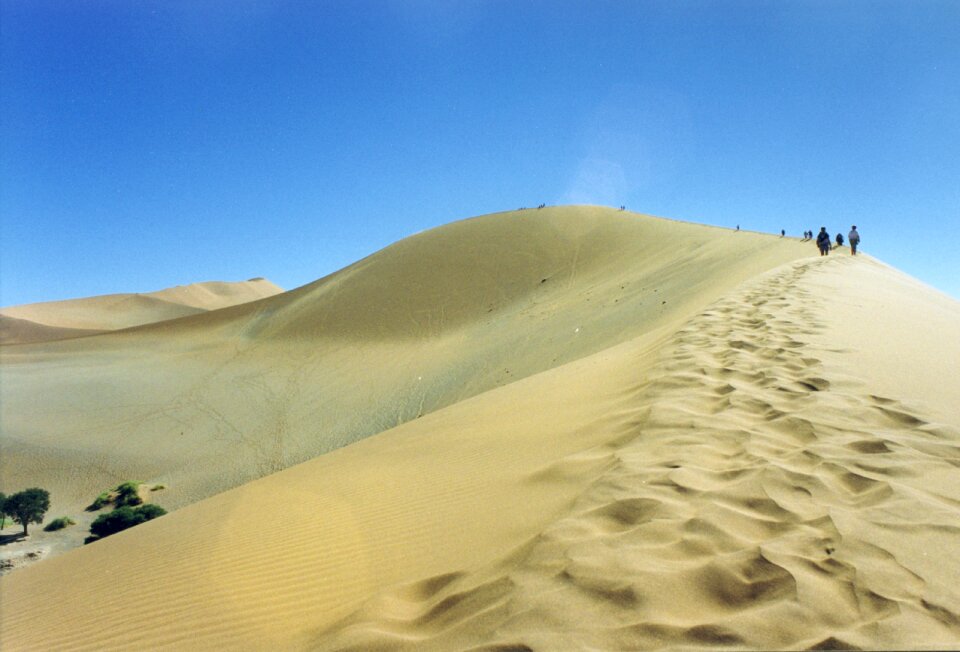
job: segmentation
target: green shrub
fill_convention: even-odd
[[[112,501],[109,492],[102,492],[86,509],[86,511],[96,511],[101,509]]]
[[[139,505],[143,502],[139,495],[139,487],[141,483],[132,481],[128,481],[119,485],[115,490],[116,496],[113,502],[118,507]]]
[[[151,504],[147,504],[140,507],[122,506],[109,513],[98,516],[91,525],[90,530],[92,536],[87,538],[87,543],[116,533],[165,514],[166,510],[159,506]]]
[[[63,529],[68,526],[77,524],[71,518],[63,516],[53,520],[49,524],[44,527],[44,531],[55,531]]]
[[[142,483],[137,481],[125,481],[112,490],[100,494],[86,509],[86,511],[98,511],[107,505],[112,503],[115,507],[130,506],[134,506],[142,504],[143,502],[139,495],[139,488]]]

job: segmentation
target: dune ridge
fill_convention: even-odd
[[[597,649],[715,649],[956,648],[960,641],[959,483],[960,407],[951,400],[960,350],[960,304],[865,256],[821,258],[799,243],[755,235],[761,255],[744,260],[742,242],[711,230],[731,264],[713,263],[713,277],[698,266],[712,260],[696,254],[677,266],[625,266],[614,283],[607,268],[581,286],[574,280],[547,302],[525,288],[484,329],[504,335],[516,360],[552,360],[561,330],[593,333],[593,340],[570,348],[580,355],[472,393],[341,448],[195,503],[119,535],[0,578],[0,646],[4,649]],[[311,292],[336,290],[335,277],[277,301],[184,319],[172,339],[146,339],[153,327],[86,339],[114,356],[135,345],[158,356],[207,324],[218,335],[256,331],[272,355],[298,340],[317,347],[316,321],[268,323],[287,305],[317,317],[338,314],[304,300]],[[476,316],[441,336],[370,328],[365,346],[406,366],[429,354],[456,365],[452,352],[475,345]],[[690,292],[665,298],[684,306],[668,313],[621,306],[623,278],[659,272]],[[304,427],[291,415],[297,402],[313,400],[306,368],[271,385],[294,393],[286,414],[288,428]],[[33,351],[26,365],[79,346],[65,343]],[[518,340],[509,338],[530,316],[541,328]],[[49,595],[61,596],[53,618]]]
[[[42,342],[100,333],[202,313],[275,295],[283,291],[266,279],[258,278],[243,282],[204,282],[147,293],[113,294],[87,298],[29,304],[0,308],[0,344],[17,344]]]
[[[67,328],[45,325],[25,319],[14,318],[0,313],[0,345],[34,343],[59,340],[98,334],[107,331],[96,329]]]
[[[667,346],[666,358],[639,394],[640,418],[630,424],[635,435],[614,447],[615,464],[600,472],[568,513],[511,554],[477,573],[438,576],[388,591],[315,639],[316,649],[628,649],[735,647],[769,649],[951,649],[960,641],[960,563],[956,563],[958,492],[955,482],[960,461],[960,428],[931,421],[910,404],[872,393],[868,380],[834,373],[839,355],[824,345],[827,324],[817,316],[822,304],[801,286],[820,271],[814,263],[802,261],[715,304],[678,331]],[[817,265],[860,265],[846,259]]]

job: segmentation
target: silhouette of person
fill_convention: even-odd
[[[830,246],[830,237],[825,227],[821,227],[820,232],[817,237],[817,243],[821,256],[825,256],[829,254]]]

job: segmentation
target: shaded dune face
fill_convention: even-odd
[[[648,312],[670,310],[665,293],[674,290],[672,299],[680,303],[715,276],[737,273],[738,259],[781,261],[806,251],[791,241],[785,247],[756,234],[739,234],[742,249],[733,255],[717,239],[732,236],[722,230],[590,207],[565,207],[495,214],[461,221],[414,235],[321,280],[268,300],[207,316],[222,323],[231,322],[247,337],[261,339],[341,338],[351,340],[401,340],[434,338],[538,305],[544,310],[561,307],[599,310],[616,307],[621,314],[642,301],[630,301],[642,296]],[[202,329],[212,324],[205,318],[179,322]],[[696,287],[690,287],[690,266],[697,266]]]
[[[511,310],[523,302],[546,301],[573,289],[602,283],[619,270],[628,273],[631,267],[667,242],[659,242],[643,220],[612,219],[602,213],[557,210],[499,215],[463,221],[408,238],[326,279],[305,288],[288,307],[297,317],[286,322],[278,320],[262,328],[263,337],[315,335],[350,338],[399,339],[435,337],[482,321],[495,313]]]

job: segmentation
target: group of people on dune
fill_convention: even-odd
[[[832,247],[831,237],[824,226],[820,231],[816,238],[816,243],[820,252],[821,256],[827,256]],[[858,246],[860,241],[860,236],[856,226],[852,226],[847,238],[850,245],[851,255],[856,255]],[[844,238],[842,234],[838,232],[835,239],[837,247],[844,245]],[[804,233],[805,239],[813,239],[813,233],[811,230]]]

